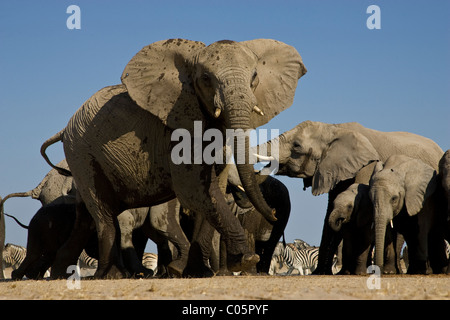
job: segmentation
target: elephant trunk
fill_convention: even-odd
[[[348,221],[347,217],[342,213],[342,211],[335,208],[331,213],[329,217],[328,222],[331,228],[336,232],[340,231],[342,227],[342,225]]]
[[[248,125],[246,126],[241,126],[236,133],[234,143],[234,157],[236,162],[236,166],[242,185],[245,190],[247,196],[257,211],[258,210],[264,217],[264,218],[270,222],[276,221],[275,214],[275,209],[270,208],[267,204],[262,194],[254,172],[253,164],[250,163],[249,158],[249,135],[245,131],[250,129]],[[244,146],[242,149],[242,142],[244,142]],[[233,123],[233,120],[229,120]]]
[[[383,271],[384,261],[384,249],[385,243],[386,227],[388,222],[386,217],[387,217],[386,213],[381,210],[375,206],[374,210],[375,220],[375,264],[380,268],[381,272]]]
[[[237,85],[236,81],[227,81],[229,86],[225,88],[223,92],[225,97],[224,105],[226,112],[227,127],[234,130],[234,149],[234,157],[241,182],[247,196],[255,208],[262,214],[264,218],[270,222],[276,221],[275,214],[275,209],[270,208],[267,204],[262,194],[256,179],[253,165],[250,161],[250,157],[249,153],[250,149],[249,134],[251,129],[250,120],[250,116],[256,103],[253,93]]]

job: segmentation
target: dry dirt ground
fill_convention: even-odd
[[[400,275],[394,276],[384,276],[374,280],[379,280],[380,288],[370,290],[367,285],[374,286],[378,285],[367,276],[313,276],[229,276],[200,279],[135,279],[113,280],[80,280],[80,289],[69,289],[75,283],[65,280],[26,280],[18,281],[4,280],[0,282],[0,299],[20,299],[27,300],[32,299],[55,300],[109,300],[113,299],[124,300],[258,300],[296,300],[307,299],[312,300],[349,299],[378,300],[394,300],[403,299],[407,300],[424,299],[450,300],[450,276],[439,275],[421,276]]]

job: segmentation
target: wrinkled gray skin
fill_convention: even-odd
[[[439,166],[439,173],[443,190],[447,204],[447,223],[446,238],[450,243],[450,150],[447,150],[440,161]],[[450,274],[450,258],[449,260],[449,264],[447,268],[447,274]]]
[[[292,104],[298,80],[306,71],[300,56],[294,48],[278,41],[262,39],[242,42],[220,41],[205,47],[204,43],[179,39],[174,39],[154,43],[142,49],[127,65],[122,75],[122,85],[104,88],[92,96],[73,116],[64,130],[44,143],[41,150],[44,155],[47,146],[58,141],[63,141],[65,154],[80,194],[96,224],[99,240],[100,257],[96,277],[124,277],[124,270],[118,250],[117,239],[117,215],[125,209],[156,205],[177,197],[184,208],[203,214],[211,225],[222,234],[233,257],[229,260],[231,268],[238,270],[255,264],[259,258],[256,254],[248,254],[244,231],[227,206],[223,194],[219,191],[217,178],[220,174],[215,167],[204,162],[197,164],[176,163],[180,155],[179,151],[171,158],[171,151],[177,144],[170,140],[173,130],[183,128],[193,136],[195,120],[201,121],[202,129],[215,128],[221,131],[224,137],[225,129],[248,129],[255,128],[265,123]],[[250,200],[266,219],[274,220],[275,211],[266,204],[257,185],[252,164],[247,161],[238,165],[239,175]],[[51,277],[64,277],[65,268],[73,262],[80,251],[83,240],[82,224],[76,224],[77,235],[71,238],[57,257]],[[241,131],[236,137],[235,142],[242,138],[245,142],[244,151],[248,151],[250,138]],[[256,106],[263,112],[254,112]],[[235,159],[239,158],[235,147]]]
[[[318,267],[314,273],[319,274],[332,274],[332,261],[338,245],[342,239],[342,235],[333,231],[328,224],[329,215],[333,209],[333,202],[336,196],[355,182],[355,177],[362,168],[373,161],[386,161],[389,156],[395,154],[402,154],[420,160],[436,169],[443,152],[441,148],[431,140],[415,134],[404,132],[383,132],[367,128],[357,123],[330,124],[319,122],[305,121],[279,136],[279,168],[278,175],[285,175],[304,179],[305,187],[311,186],[313,195],[328,193],[329,198],[320,247]],[[261,145],[269,150],[267,155],[271,156],[271,146],[273,142]]]
[[[150,229],[148,237],[156,243],[158,251],[158,276],[167,277],[165,276],[173,277],[171,276],[181,277],[187,264],[189,255],[190,243],[181,227],[180,222],[181,207],[179,202],[176,198],[167,202],[150,208],[149,222]],[[174,248],[170,248],[172,244]]]
[[[55,204],[60,203],[75,203],[75,191],[72,177],[67,177],[60,174],[56,169],[52,169],[35,188],[26,192],[14,193],[7,195],[2,201],[0,198],[0,210],[1,214],[0,221],[0,253],[1,255],[4,247],[5,236],[4,215],[3,217],[4,208],[4,204],[7,199],[14,197],[31,197],[40,201],[43,206],[53,203]],[[56,164],[61,168],[68,169],[66,160],[65,159]],[[3,271],[0,274],[0,279],[4,279]],[[0,268],[2,266],[3,261],[0,261]]]
[[[427,274],[427,261],[429,260],[433,273],[441,273],[447,265],[447,260],[445,254],[444,231],[446,216],[443,211],[443,202],[438,186],[438,179],[436,169],[419,160],[400,155],[394,155],[387,159],[384,166],[380,163],[375,167],[370,183],[370,189],[369,193],[374,207],[375,231],[375,251],[376,265],[383,269],[383,250],[379,249],[384,247],[386,226],[392,221],[395,228],[403,235],[408,246],[409,265],[408,273],[417,274]]]
[[[373,211],[373,206],[369,196],[369,185],[356,183],[351,185],[348,189],[338,195],[334,201],[333,208],[328,221],[332,229],[336,232],[342,231],[343,236],[342,263],[342,267],[339,274],[355,274],[359,275],[366,274],[368,263],[371,264],[370,255],[372,249],[374,245],[375,237]],[[400,254],[403,244],[403,237],[399,235],[392,229],[390,224],[388,224],[386,233],[384,271],[386,273],[401,273],[400,262]]]

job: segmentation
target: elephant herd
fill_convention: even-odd
[[[288,189],[277,179],[269,175],[267,166],[258,172],[253,169],[252,155],[278,164],[278,174],[303,179],[305,187],[312,187],[313,195],[328,193],[329,199],[319,252],[318,274],[330,274],[333,258],[339,244],[343,240],[343,273],[364,273],[370,259],[369,251],[375,245],[375,262],[387,272],[395,272],[400,237],[407,241],[410,273],[449,272],[444,239],[450,240],[450,211],[447,206],[450,186],[450,157],[432,140],[407,132],[382,132],[366,128],[356,123],[333,124],[305,121],[275,139],[250,148],[249,131],[263,125],[292,104],[298,81],[307,71],[296,48],[275,40],[261,39],[239,42],[224,40],[205,46],[202,42],[179,39],[154,42],[140,50],[127,64],[121,76],[122,84],[103,88],[90,97],[75,113],[63,129],[43,143],[40,153],[53,169],[36,188],[28,192],[7,195],[0,204],[3,224],[0,239],[4,241],[3,203],[10,196],[32,196],[43,204],[28,226],[27,256],[21,267],[12,274],[13,278],[39,278],[51,266],[51,278],[67,278],[66,267],[75,264],[83,249],[99,260],[95,278],[114,278],[152,276],[151,272],[142,266],[143,250],[149,238],[158,246],[158,269],[162,276],[211,276],[215,274],[240,271],[268,272],[273,252],[287,224],[291,209]],[[57,142],[63,142],[65,159],[55,166],[46,155],[46,148]],[[211,164],[201,158],[210,152],[215,160]],[[231,139],[223,139],[230,131],[234,133]],[[206,144],[214,138],[216,147]],[[231,153],[236,164],[227,161]]]

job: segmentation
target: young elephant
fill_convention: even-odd
[[[31,279],[35,279],[42,278],[46,272],[51,266],[57,251],[68,238],[72,230],[75,220],[75,204],[69,204],[61,203],[59,204],[49,205],[41,207],[31,220],[28,228],[27,249],[27,254],[23,262],[18,269],[13,271],[11,275],[12,279],[20,279],[24,276]],[[88,254],[94,256],[91,250]]]
[[[5,236],[5,228],[3,224],[3,208],[6,200],[13,197],[31,197],[40,201],[43,206],[53,203],[53,204],[60,203],[71,203],[75,204],[75,189],[72,177],[60,175],[56,169],[51,169],[36,187],[26,192],[22,192],[12,193],[6,196],[3,200],[0,197],[0,213],[2,211],[0,223],[0,255],[2,254]],[[57,164],[60,168],[68,169],[67,161],[64,159]],[[3,272],[0,272],[0,279],[4,278]],[[1,265],[4,262],[0,261],[0,270],[2,270]]]
[[[383,167],[381,163],[377,164],[370,182],[370,197],[374,206],[376,263],[381,269],[383,265],[383,250],[385,238],[386,227],[392,219],[395,228],[403,235],[408,246],[409,264],[408,273],[427,274],[427,261],[429,260],[434,273],[441,273],[447,262],[445,254],[444,232],[443,228],[446,218],[442,211],[442,201],[439,197],[439,192],[436,192],[438,182],[436,170],[419,160],[400,155],[396,155],[388,158]]]
[[[369,185],[356,183],[351,185],[348,189],[338,195],[334,201],[333,208],[328,221],[332,229],[337,232],[341,231],[343,235],[343,250],[342,248],[343,264],[340,274],[365,274],[371,259],[370,254],[374,244],[375,234],[373,227],[374,222],[373,215],[373,206],[369,196]],[[397,234],[392,228],[389,223],[386,228],[385,250],[384,273],[401,273],[400,262],[400,254],[403,243],[402,236]]]
[[[18,269],[12,273],[12,279],[21,279],[24,275],[31,279],[36,279],[41,278],[44,274],[52,265],[58,251],[70,236],[76,219],[76,208],[75,204],[65,203],[54,203],[41,207],[32,218],[28,227],[27,250],[27,254],[25,259]],[[145,268],[142,264],[142,257],[147,238],[142,239],[137,231],[144,223],[147,219],[149,208],[138,208],[124,211],[118,218],[118,221],[121,232],[121,250],[123,255],[127,270],[132,275],[138,275],[147,277],[153,275],[153,271]],[[98,258],[98,243],[94,225],[91,218],[90,233],[89,240],[84,247],[90,257]]]

